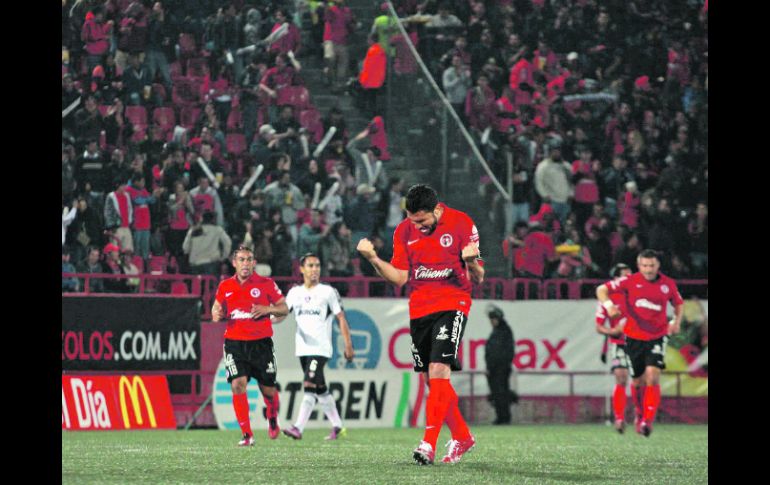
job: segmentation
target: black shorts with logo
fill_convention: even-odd
[[[257,340],[238,340],[224,339],[224,350],[225,368],[228,382],[240,377],[255,378],[260,385],[271,387],[276,386],[277,367],[274,352],[273,342],[270,337]]]
[[[632,368],[632,377],[637,378],[643,376],[646,366],[652,366],[657,367],[662,370],[665,368],[664,360],[668,338],[669,337],[665,336],[660,338],[648,341],[638,340],[626,337],[626,349]]]
[[[304,374],[304,381],[310,382],[316,385],[316,387],[321,387],[326,386],[324,372],[324,368],[329,358],[322,356],[300,356],[300,361]]]
[[[611,372],[618,368],[627,369],[631,367],[630,361],[625,344],[616,344],[612,343],[610,348],[612,357],[611,362]]]
[[[458,359],[458,349],[464,333],[468,317],[462,311],[443,311],[430,314],[417,319],[410,320],[410,334],[412,341],[411,351],[413,356],[415,372],[428,372],[429,363],[440,363],[449,364],[452,371],[460,371],[462,367]]]

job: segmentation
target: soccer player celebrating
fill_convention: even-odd
[[[613,406],[615,417],[615,428],[621,435],[624,431],[625,427],[626,390],[628,378],[629,359],[625,349],[625,339],[622,328],[617,326],[620,324],[624,325],[626,320],[625,297],[622,293],[615,293],[610,295],[610,299],[618,308],[621,313],[614,317],[609,317],[607,310],[604,306],[598,305],[595,319],[597,332],[608,337],[611,347],[611,371],[615,377],[616,383],[613,393]],[[612,268],[610,274],[614,281],[632,274],[632,270],[625,264],[619,263]],[[633,400],[637,403],[634,387],[632,388]],[[637,409],[637,415],[641,413],[640,405]],[[609,329],[604,325],[609,321]]]
[[[475,446],[475,439],[471,434],[458,408],[458,398],[450,382],[451,370],[460,370],[457,354],[471,305],[472,282],[481,283],[485,274],[480,256],[478,231],[470,217],[439,202],[436,191],[428,185],[419,184],[411,187],[406,196],[407,218],[396,227],[393,238],[393,257],[390,263],[379,259],[371,242],[364,238],[359,241],[357,249],[386,281],[400,287],[408,282],[412,290],[409,299],[411,347],[415,372],[426,372],[429,391],[426,407],[426,426],[423,439],[413,453],[415,462],[424,466],[434,462],[436,444],[444,420],[453,434],[447,454],[441,461],[454,464],[468,451]]]
[[[637,432],[649,437],[652,430],[652,425],[661,397],[659,381],[661,369],[665,369],[664,357],[668,335],[679,333],[683,310],[683,300],[673,279],[659,272],[660,260],[655,250],[643,250],[637,257],[638,272],[626,277],[622,277],[598,286],[596,292],[597,298],[611,319],[617,317],[621,311],[611,298],[612,294],[619,293],[625,296],[626,323],[618,323],[626,335],[626,350],[631,362],[632,374],[633,398],[641,401],[643,409],[641,419],[638,415],[635,423]],[[669,301],[673,301],[675,316],[672,322],[667,321],[666,310]],[[642,384],[646,386],[643,390],[639,388]]]
[[[332,323],[335,315],[339,322],[340,330],[345,342],[344,356],[349,362],[354,356],[350,332],[341,303],[339,294],[335,288],[320,282],[321,261],[317,255],[309,253],[300,258],[300,271],[303,277],[303,285],[291,288],[286,297],[287,306],[294,315],[297,323],[297,330],[295,338],[295,351],[300,360],[304,375],[304,394],[297,419],[292,427],[282,430],[284,434],[294,439],[301,439],[304,428],[317,401],[332,425],[332,431],[326,440],[334,440],[345,433],[335,402],[326,385],[324,374],[324,366],[333,353],[332,332]],[[282,321],[283,317],[275,318],[276,323]]]
[[[274,439],[279,435],[280,429],[278,424],[279,394],[276,388],[276,365],[272,337],[273,333],[271,315],[278,317],[288,315],[288,309],[281,291],[272,279],[254,274],[256,263],[252,250],[242,245],[233,253],[232,262],[236,275],[219,283],[212,310],[212,320],[216,322],[223,320],[227,321],[224,344],[225,369],[233,394],[233,404],[237,420],[243,433],[239,446],[253,446],[254,440],[249,417],[249,407],[246,391],[247,384],[251,377],[256,379],[262,392],[266,406],[269,425],[269,438]]]

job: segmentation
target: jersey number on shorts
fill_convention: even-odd
[[[237,374],[237,368],[234,361],[232,354],[226,354],[225,359],[225,366],[228,377]]]

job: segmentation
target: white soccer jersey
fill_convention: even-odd
[[[331,358],[333,352],[332,339],[332,326],[335,316],[342,311],[340,296],[335,288],[325,284],[320,283],[309,289],[302,285],[291,288],[286,296],[286,302],[289,309],[294,314],[297,325],[297,330],[295,338],[295,356],[315,355]]]

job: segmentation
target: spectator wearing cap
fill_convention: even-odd
[[[376,201],[373,200],[373,196],[376,192],[375,188],[368,184],[363,183],[358,185],[355,196],[344,208],[344,221],[351,231],[352,235],[351,239],[356,244],[362,239],[367,237],[373,232],[375,224],[376,208]]]
[[[189,256],[190,273],[195,274],[211,275],[215,276],[219,275],[221,263],[229,257],[232,243],[231,239],[220,225],[215,224],[215,215],[211,212],[204,212],[201,221],[190,228],[185,237],[183,244],[183,252]]]
[[[133,222],[133,207],[130,194],[126,191],[127,183],[125,180],[117,180],[114,184],[115,190],[108,194],[105,201],[104,214],[105,227],[116,227],[115,236],[120,241],[119,246],[124,249],[134,250],[132,233],[130,229]]]
[[[538,164],[535,171],[534,180],[536,190],[543,202],[550,204],[559,221],[563,226],[570,211],[570,200],[574,195],[574,188],[571,181],[571,166],[561,158],[561,143],[553,140],[549,144],[550,149],[547,157]]]
[[[101,251],[99,247],[95,246],[89,246],[86,252],[86,257],[76,265],[77,272],[82,273],[101,274],[107,272],[101,260]],[[104,279],[100,278],[91,278],[89,281],[89,286],[90,292],[97,293],[105,292]],[[85,279],[79,281],[79,288],[83,288],[85,291]]]
[[[117,275],[121,274],[125,274],[121,261],[120,252],[121,248],[113,243],[108,243],[103,250],[104,256],[104,267],[105,273],[109,273]],[[105,291],[109,293],[129,293],[128,279],[116,278],[106,278],[104,281]]]

